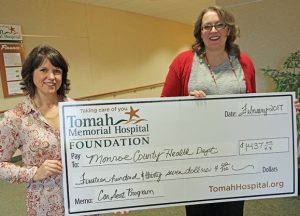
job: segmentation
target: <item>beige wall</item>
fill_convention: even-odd
[[[290,53],[300,49],[300,26],[299,22],[300,18],[300,0],[262,0],[252,4],[247,4],[230,8],[228,8],[234,15],[241,30],[241,36],[238,42],[242,51],[246,52],[253,60],[256,69],[257,91],[260,92],[264,92],[273,91],[273,84],[269,78],[262,74],[261,69],[269,66],[273,68],[280,68],[285,59]],[[218,2],[225,2],[225,0],[218,0]]]
[[[191,26],[147,16],[113,10],[61,0],[0,0],[0,23],[21,25],[24,38],[24,43],[26,54],[35,46],[42,43],[50,44],[60,50],[67,59],[70,65],[70,74],[71,86],[70,97],[80,97],[163,82],[171,61],[177,53],[190,47],[193,41],[192,31],[193,27]],[[23,97],[4,98],[0,89],[0,110],[12,108]],[[160,96],[160,90],[151,90],[143,95],[134,93],[133,97],[150,97]]]
[[[170,62],[178,52],[190,47],[194,39],[192,35],[193,23],[186,25],[161,19],[71,2],[63,0],[0,0],[0,24],[21,24],[24,37],[24,42],[26,54],[35,46],[42,43],[47,43],[59,49],[67,59],[70,65],[71,92],[69,96],[74,98],[158,83],[164,81]],[[238,24],[241,29],[241,38],[237,41],[240,45],[241,49],[252,57],[257,71],[257,92],[273,91],[273,86],[269,79],[261,73],[260,68],[268,66],[279,67],[290,52],[300,49],[300,30],[298,22],[300,18],[300,0],[264,0],[249,4],[237,5],[228,8],[235,16]],[[126,94],[118,97],[154,97],[159,96],[161,88],[152,90]],[[22,97],[4,99],[0,88],[0,110],[12,108]],[[217,4],[224,5],[238,1],[226,0],[216,0]]]

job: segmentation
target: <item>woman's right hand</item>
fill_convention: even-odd
[[[34,181],[37,181],[45,179],[48,177],[58,175],[62,173],[62,165],[61,161],[57,160],[45,160],[42,165],[38,168],[33,178]]]
[[[200,90],[194,90],[190,92],[189,93],[190,96],[200,97],[201,98],[206,97],[206,95],[204,91]]]

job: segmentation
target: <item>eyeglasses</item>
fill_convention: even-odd
[[[227,25],[223,22],[217,22],[219,23],[211,24],[207,24],[201,27],[201,30],[210,31],[213,29],[213,26],[216,30],[220,30],[225,28],[226,26]]]

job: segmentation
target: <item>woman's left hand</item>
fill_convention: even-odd
[[[294,102],[295,107],[297,111],[297,114],[299,114],[300,110],[300,103],[298,99],[297,98]]]
[[[194,96],[200,98],[202,98],[206,97],[206,93],[204,91],[200,90],[194,90],[190,92],[189,93],[190,96]]]

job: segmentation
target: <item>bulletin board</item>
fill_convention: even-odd
[[[21,72],[22,68],[22,65],[24,61],[24,52],[23,43],[0,43],[0,70],[2,85],[3,93],[4,97],[7,97],[19,95],[23,95],[23,91],[21,90],[21,86],[20,84],[22,80]]]

